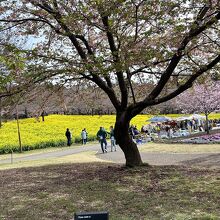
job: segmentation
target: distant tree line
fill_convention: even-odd
[[[40,86],[37,86],[30,91],[23,94],[17,99],[9,97],[2,99],[1,105],[2,109],[1,111],[3,120],[11,119],[16,118],[16,113],[15,108],[17,104],[18,108],[18,112],[19,118],[25,118],[36,117],[36,119],[42,118],[43,121],[45,115],[52,114],[81,115],[111,115],[116,113],[114,107],[104,93],[98,88],[88,87],[78,88],[74,86],[70,88],[62,87],[58,87],[55,85],[49,84],[45,84]],[[149,108],[146,110],[142,111],[142,114],[157,114],[180,113],[180,110],[176,104],[174,100]]]

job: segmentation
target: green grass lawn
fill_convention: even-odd
[[[102,163],[79,163],[77,164],[62,164],[28,168],[5,170],[0,170],[0,219],[15,220],[15,219],[30,220],[48,219],[59,220],[69,220],[73,218],[74,212],[89,211],[109,211],[110,215],[110,220],[126,220],[141,219],[152,220],[161,219],[168,220],[173,219],[177,220],[190,219],[220,219],[220,211],[219,207],[220,195],[220,169],[203,169],[171,166],[151,167],[143,167],[135,169],[127,169],[118,165]]]
[[[0,165],[0,220],[29,219],[35,220],[42,219],[65,220],[73,218],[74,212],[89,211],[109,211],[110,215],[110,220],[125,220],[142,219],[151,220],[162,219],[166,220],[205,219],[215,220],[219,219],[220,213],[219,205],[220,195],[220,171],[219,167],[212,169],[184,166],[156,166],[128,169],[116,164],[103,161],[95,156],[96,152],[90,151],[56,158],[52,158],[41,160],[18,162],[13,164]],[[189,146],[185,144],[179,144],[149,143],[140,146],[140,150],[144,152],[187,152],[196,153],[201,151],[208,152],[219,152],[219,145],[207,145]],[[15,155],[16,158],[22,155],[30,155],[58,150],[58,149],[43,149]]]

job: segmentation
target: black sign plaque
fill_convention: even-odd
[[[108,212],[83,212],[81,213],[75,213],[74,216],[74,220],[109,220],[109,217]]]

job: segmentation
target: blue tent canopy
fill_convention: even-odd
[[[153,122],[165,122],[173,120],[172,119],[168,117],[164,116],[155,116],[146,121]]]

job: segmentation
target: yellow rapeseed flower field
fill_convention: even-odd
[[[50,115],[45,117],[45,122],[40,121],[39,123],[35,118],[22,119],[18,121],[20,122],[21,139],[23,150],[29,150],[37,148],[41,148],[66,145],[66,139],[65,134],[66,128],[69,128],[72,134],[73,138],[73,142],[80,142],[81,138],[80,135],[83,128],[87,128],[88,136],[89,140],[93,140],[96,138],[96,134],[100,126],[103,126],[109,132],[109,127],[115,123],[115,115],[92,116],[90,115]],[[4,123],[2,128],[0,130],[0,153],[6,153],[13,149],[13,151],[18,151],[19,148],[16,119],[15,120]],[[141,126],[147,124],[146,120],[153,116],[151,115],[137,115],[131,122],[131,124],[136,125],[138,129],[141,129]],[[212,118],[220,118],[220,114],[214,114],[209,117]],[[176,114],[174,115],[166,115],[174,118],[180,116]]]
[[[80,136],[82,129],[86,128],[88,133],[89,140],[93,140],[96,138],[96,134],[100,126],[102,126],[108,131],[110,126],[113,125],[114,127],[115,119],[115,115],[92,116],[86,115],[50,115],[45,117],[45,122],[39,122],[34,118],[23,119],[19,120],[20,127],[21,139],[23,150],[53,146],[66,145],[66,139],[65,134],[66,128],[69,128],[72,134],[73,138],[73,142],[78,142],[82,139]],[[3,124],[3,126],[0,130],[0,153],[9,152],[11,148],[15,151],[19,150],[18,135],[17,130],[17,126],[16,119]],[[132,124],[136,124],[138,128],[147,123],[145,122],[150,116],[148,115],[139,115],[132,120]]]

